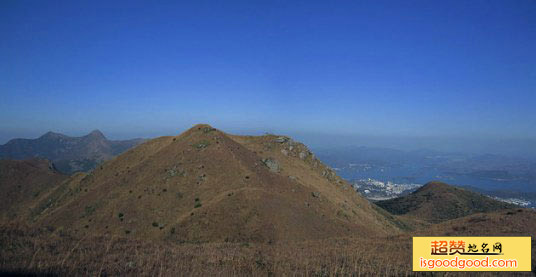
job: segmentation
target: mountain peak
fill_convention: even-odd
[[[183,133],[184,134],[191,134],[196,132],[201,131],[205,133],[209,133],[209,132],[217,130],[210,125],[208,124],[196,124]]]
[[[455,188],[455,187],[439,181],[432,181],[427,183],[416,191],[417,192],[431,191],[438,190],[442,190],[452,188],[452,189]]]
[[[203,123],[202,123],[194,125],[192,128],[189,129],[193,130],[210,129],[214,129],[211,125]]]
[[[137,236],[174,241],[200,241],[229,242],[248,241],[262,242],[347,235],[358,232],[363,235],[381,232],[398,232],[398,228],[375,210],[357,193],[350,193],[349,186],[332,171],[313,156],[304,145],[297,142],[279,142],[276,137],[256,136],[238,136],[224,133],[206,124],[197,124],[178,136],[153,139],[121,155],[93,171],[91,180],[87,179],[79,185],[93,188],[86,194],[75,195],[65,206],[57,206],[55,211],[49,210],[37,221],[44,222],[54,221],[63,226],[86,226],[91,219],[91,231],[98,230],[124,235],[126,227],[119,221],[111,224],[108,216],[109,212],[122,214],[130,220],[128,226]],[[105,202],[88,218],[79,218],[85,207],[109,195],[127,195],[128,197]],[[154,207],[160,214],[156,217],[154,211],[147,206]],[[128,174],[130,169],[136,170],[136,174]],[[73,180],[75,187],[82,180]],[[129,187],[114,184],[127,183]],[[229,214],[221,213],[229,210]]]
[[[65,173],[72,173],[80,171],[88,171],[93,169],[104,160],[107,160],[143,142],[144,141],[139,139],[127,140],[117,140],[111,141],[106,138],[100,130],[94,130],[89,133],[82,136],[73,137],[53,132],[48,132],[36,139],[13,139],[4,145],[0,145],[0,158],[15,159],[26,159],[34,157],[38,157],[45,158],[53,162],[59,171]]]
[[[106,139],[106,138],[102,132],[100,130],[96,129],[92,131],[85,137],[89,137],[101,139]]]
[[[66,136],[60,133],[56,133],[51,131],[46,132],[48,133],[43,134],[40,138],[45,139],[53,139],[62,138],[66,137]]]

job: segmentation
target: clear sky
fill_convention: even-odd
[[[111,138],[176,134],[194,123],[205,122],[229,131],[375,136],[501,138],[534,139],[536,135],[536,0],[494,1],[197,1],[38,1],[2,0],[0,7],[0,144],[14,137],[34,137],[51,130],[77,136],[98,128]]]

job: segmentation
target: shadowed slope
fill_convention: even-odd
[[[68,176],[59,173],[49,161],[35,158],[33,159],[17,161],[11,160],[0,160],[0,217],[4,220],[12,220],[26,213],[33,203],[37,201],[45,193],[50,189],[62,183]]]

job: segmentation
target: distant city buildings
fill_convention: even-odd
[[[371,200],[382,200],[394,198],[411,192],[422,186],[421,184],[400,184],[394,183],[390,181],[384,182],[377,180],[368,178],[364,179],[356,180],[352,182],[354,189],[361,193],[367,198]]]
[[[507,198],[491,197],[494,199],[504,202],[517,205],[523,207],[531,207],[532,202],[527,200],[515,198]]]

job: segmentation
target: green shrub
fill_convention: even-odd
[[[198,208],[202,206],[202,205],[199,198],[195,198],[195,203],[194,208]]]
[[[84,216],[88,216],[94,213],[95,211],[95,207],[91,206],[87,206],[85,207]]]
[[[203,140],[193,146],[198,149],[202,149],[208,147],[210,145],[209,141],[205,140]]]

